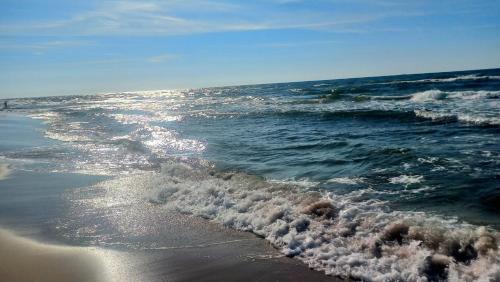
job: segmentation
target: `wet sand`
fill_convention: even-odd
[[[13,170],[9,178],[0,181],[0,227],[15,230],[19,237],[4,231],[0,232],[0,275],[10,281],[203,281],[339,281],[335,278],[310,269],[299,261],[283,256],[264,240],[252,234],[227,229],[203,219],[172,213],[151,205],[126,205],[104,210],[95,210],[87,206],[79,210],[73,205],[84,199],[101,200],[102,190],[82,188],[101,181],[103,177],[74,174],[52,173],[39,173]],[[99,231],[87,232],[97,225]],[[36,242],[24,238],[35,238]]]
[[[103,264],[100,257],[85,248],[55,246],[53,245],[43,244],[24,238],[15,235],[5,230],[0,230],[0,280],[5,281],[51,281],[55,282],[62,281],[108,281]]]
[[[0,162],[0,180],[4,180],[5,179],[9,176],[10,172],[9,166],[5,164],[1,164]]]

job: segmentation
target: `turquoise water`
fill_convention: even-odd
[[[470,259],[459,259],[469,243],[477,247],[484,231],[470,231],[485,225],[494,238],[500,226],[500,147],[498,139],[500,131],[500,69],[461,72],[242,86],[201,89],[151,91],[10,100],[11,111],[42,122],[41,138],[26,133],[27,143],[10,142],[8,138],[0,140],[0,156],[20,167],[30,168],[27,160],[43,161],[45,165],[36,167],[47,171],[79,172],[108,175],[127,175],[154,172],[159,179],[149,184],[154,192],[151,201],[160,205],[174,205],[177,210],[217,221],[227,226],[262,235],[292,256],[298,256],[313,267],[332,273],[365,279],[358,273],[371,273],[376,277],[390,277],[384,267],[397,265],[404,270],[400,262],[377,260],[377,251],[370,254],[377,262],[369,263],[360,240],[370,234],[381,240],[392,222],[400,220],[435,230],[458,230],[454,235],[460,243],[456,252],[442,246],[433,251],[419,249],[413,260],[425,265],[425,257],[435,252],[454,258],[459,267],[470,268]],[[308,223],[294,229],[297,236],[310,232],[313,241],[330,229],[347,235],[329,237],[309,246],[305,237],[299,240],[301,248],[292,244],[290,226],[297,226],[300,212],[311,198],[324,197],[336,203],[340,214],[354,213],[342,223],[335,221],[334,227],[308,214]],[[248,218],[260,216],[259,208],[266,209],[271,205],[282,208],[275,219],[258,223]],[[331,253],[324,262],[318,252],[323,244],[350,249],[341,255]],[[431,279],[445,275],[426,272],[424,266],[402,277],[409,280],[413,274]],[[9,120],[0,118],[0,126],[4,132],[16,127]],[[357,257],[359,265],[337,261],[347,254]],[[498,253],[490,253],[489,263],[498,266]],[[457,277],[467,280],[461,271],[457,271]],[[196,197],[196,188],[206,198]],[[371,226],[362,225],[369,217]],[[179,188],[179,181],[189,183]]]

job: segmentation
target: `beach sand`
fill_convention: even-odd
[[[43,244],[24,238],[15,235],[0,228],[0,280],[5,281],[51,281],[55,282],[60,281],[108,281],[105,272],[104,264],[100,261],[100,257],[85,248],[67,247],[58,246]]]

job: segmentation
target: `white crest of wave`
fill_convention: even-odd
[[[449,122],[458,121],[467,124],[481,126],[500,126],[500,117],[488,116],[483,116],[464,113],[457,113],[441,112],[425,110],[414,110],[415,116],[438,122],[451,121]]]
[[[465,100],[488,99],[500,98],[500,91],[486,91],[482,90],[476,91],[457,91],[447,92],[435,89],[431,90],[420,92],[416,93],[411,96],[410,100],[414,102],[429,102],[447,99],[460,99]]]
[[[460,99],[470,100],[481,99],[488,99],[499,98],[500,96],[500,91],[488,91],[481,90],[477,91],[461,91],[449,92],[449,98]]]
[[[439,79],[428,79],[423,81],[436,82],[452,82],[464,80],[470,80],[487,79],[490,77],[488,76],[479,76],[476,74],[472,74],[468,75],[464,75],[456,77],[445,78]]]
[[[447,83],[460,81],[475,80],[496,80],[500,79],[500,76],[483,76],[476,74],[467,74],[469,75],[464,75],[460,76],[444,78],[438,78],[424,79],[414,80],[394,81],[382,83],[379,84],[385,84],[406,83]]]
[[[451,121],[456,120],[456,116],[452,114],[448,113],[444,113],[436,112],[425,110],[415,110],[414,112],[417,117],[419,117],[429,119],[433,121],[447,121],[447,120]]]
[[[336,183],[350,185],[355,185],[364,182],[364,179],[359,177],[339,177],[337,178],[332,178],[328,180],[327,179],[327,183]]]
[[[426,91],[413,94],[410,100],[416,102],[422,102],[440,100],[445,99],[447,95],[447,93],[439,90],[428,90]]]
[[[471,124],[487,126],[488,125],[492,125],[496,126],[500,125],[500,117],[485,117],[477,116],[469,114],[461,114],[457,116],[457,119],[462,122]]]

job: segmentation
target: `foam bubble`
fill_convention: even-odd
[[[424,179],[424,177],[420,175],[402,175],[388,179],[391,184],[404,184],[402,185],[408,186],[412,184],[414,184],[422,182]]]

